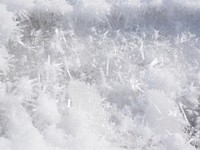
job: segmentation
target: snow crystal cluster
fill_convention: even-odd
[[[0,127],[0,150],[196,150],[200,149],[200,29],[200,1],[196,0],[0,0]]]

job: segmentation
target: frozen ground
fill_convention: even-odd
[[[194,0],[0,0],[0,137],[0,150],[193,150],[200,149],[200,38],[200,0]]]

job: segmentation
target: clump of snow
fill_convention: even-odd
[[[32,8],[34,5],[34,0],[25,0],[27,1],[21,0],[14,1],[10,0],[2,0],[0,1],[3,5],[4,4],[7,6],[8,10],[15,12],[20,11],[26,10]]]
[[[0,18],[1,22],[0,23],[1,24],[0,27],[0,36],[1,40],[0,43],[2,44],[6,44],[7,41],[8,43],[9,38],[11,38],[17,28],[16,26],[17,24],[14,20],[14,13],[8,11],[6,5],[5,5],[1,3],[0,4],[0,13],[2,14]]]
[[[35,7],[36,11],[48,12],[59,13],[62,15],[64,15],[66,13],[70,13],[68,12],[72,11],[72,6],[68,4],[67,4],[65,0],[38,0],[36,1],[36,5]]]

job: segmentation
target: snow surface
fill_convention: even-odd
[[[0,127],[0,150],[193,150],[200,149],[200,38],[200,1],[196,0],[0,0]]]

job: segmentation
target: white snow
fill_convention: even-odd
[[[200,1],[196,0],[0,0],[0,127],[0,150],[194,150],[200,148],[199,136],[200,130],[200,109],[199,105],[200,97],[200,27]]]

